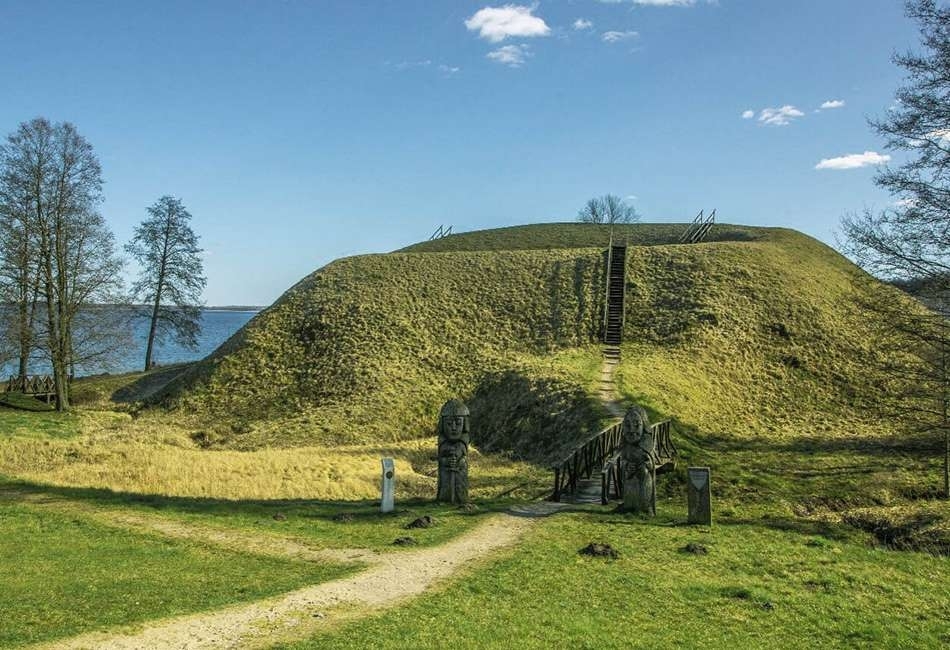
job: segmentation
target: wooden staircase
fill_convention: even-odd
[[[611,241],[608,256],[608,271],[603,343],[610,346],[619,346],[622,340],[624,317],[625,271],[626,244],[617,244]]]

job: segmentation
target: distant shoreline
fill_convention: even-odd
[[[213,306],[201,307],[201,311],[222,311],[245,312],[259,312],[267,307],[261,306],[232,306]]]

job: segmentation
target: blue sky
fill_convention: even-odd
[[[842,213],[887,205],[892,200],[873,185],[874,163],[889,155],[865,119],[884,115],[903,76],[889,56],[917,45],[917,32],[897,0],[636,0],[518,3],[390,1],[66,2],[0,0],[0,134],[35,116],[72,121],[97,150],[106,178],[104,213],[121,244],[129,239],[149,204],[165,193],[182,198],[205,247],[208,304],[268,304],[304,275],[342,255],[389,251],[425,238],[441,223],[459,231],[545,221],[571,221],[586,198],[608,192],[628,197],[647,221],[683,221],[715,206],[723,222],[793,227],[831,243]]]

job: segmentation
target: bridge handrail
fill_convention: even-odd
[[[591,436],[577,447],[566,457],[561,461],[551,466],[555,476],[555,484],[551,499],[559,502],[561,493],[565,491],[576,492],[577,482],[581,476],[588,478],[593,474],[595,467],[602,465],[604,459],[619,448],[622,434],[622,419]]]
[[[26,395],[42,395],[53,394],[55,391],[55,385],[52,377],[48,375],[40,375],[24,376],[12,375],[6,383],[5,392],[21,392]]]

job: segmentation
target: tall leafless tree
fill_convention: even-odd
[[[165,195],[147,209],[149,216],[135,231],[134,239],[126,246],[126,250],[142,267],[138,280],[134,283],[132,291],[135,296],[150,305],[150,322],[145,359],[145,370],[151,368],[154,340],[171,333],[180,344],[193,348],[197,346],[197,336],[200,331],[200,313],[201,295],[206,283],[198,240],[189,223],[192,217],[180,199]]]
[[[3,198],[5,218],[11,218],[23,231],[14,239],[25,247],[24,255],[11,257],[7,248],[3,249],[4,266],[35,274],[29,282],[21,283],[16,310],[23,313],[25,296],[29,298],[28,308],[45,307],[45,318],[37,318],[30,332],[41,331],[42,343],[53,371],[57,410],[69,408],[69,376],[78,359],[76,323],[83,309],[98,303],[114,302],[121,289],[121,260],[116,256],[113,237],[98,211],[102,186],[101,169],[92,147],[69,122],[53,124],[41,117],[19,125],[0,148],[0,194]]]
[[[886,139],[887,148],[908,153],[904,164],[880,170],[874,181],[895,196],[894,206],[879,212],[869,210],[843,218],[844,249],[864,268],[878,277],[914,286],[916,294],[930,310],[905,310],[884,299],[877,308],[893,326],[891,335],[898,336],[904,353],[890,358],[903,361],[903,370],[892,368],[896,389],[894,395],[906,397],[905,407],[914,413],[903,420],[916,428],[943,431],[944,493],[950,499],[950,420],[948,416],[947,352],[950,348],[950,330],[946,322],[950,314],[950,136],[950,8],[939,7],[934,0],[912,0],[906,3],[906,14],[918,22],[923,51],[896,54],[893,61],[907,71],[906,83],[896,92],[896,105],[884,118],[871,121],[871,126]],[[922,399],[931,403],[931,407],[919,407]]]

